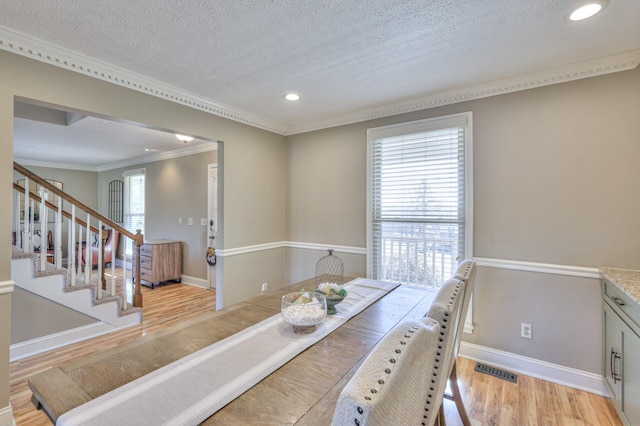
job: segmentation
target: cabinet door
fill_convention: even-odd
[[[603,302],[604,314],[604,352],[603,356],[604,364],[604,375],[605,381],[612,393],[611,398],[614,403],[618,408],[620,398],[619,391],[619,386],[621,369],[620,360],[621,353],[620,336],[621,321],[618,316],[609,305]]]
[[[626,324],[622,322],[621,327],[622,351],[622,380],[621,385],[622,389],[621,394],[621,410],[623,417],[629,425],[640,425],[640,337]]]

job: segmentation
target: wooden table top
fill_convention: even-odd
[[[400,321],[420,318],[426,313],[436,292],[408,286],[399,286],[323,339],[300,354],[210,417],[203,424],[207,425],[330,424],[333,411],[339,394],[366,355],[384,335]],[[281,295],[303,288],[313,288],[313,281],[309,280],[246,301],[198,319],[137,340],[40,373],[28,381],[35,398],[54,422],[64,413],[76,407],[185,356],[232,335],[279,312]]]

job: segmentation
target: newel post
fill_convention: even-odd
[[[136,229],[135,244],[136,244],[135,251],[136,249],[135,258],[135,286],[133,299],[133,303],[134,307],[138,307],[142,308],[143,304],[143,297],[141,292],[140,269],[140,248],[144,241],[144,237],[141,233],[141,229]]]

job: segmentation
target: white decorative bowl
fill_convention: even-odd
[[[293,327],[293,332],[301,334],[309,334],[316,330],[317,326],[326,318],[327,312],[327,305],[325,295],[314,291],[298,291],[300,292],[289,293],[283,296],[281,302],[281,314],[284,321]]]

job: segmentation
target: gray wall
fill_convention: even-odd
[[[11,326],[11,345],[60,332],[99,322],[95,319],[30,292],[19,287],[15,287],[12,295]]]
[[[285,240],[285,137],[145,94],[6,52],[0,51],[0,129],[0,174],[0,198],[11,199],[12,187],[13,127],[13,108],[15,99],[36,100],[46,105],[63,107],[68,110],[115,118],[144,124],[157,129],[196,135],[204,139],[225,141],[223,179],[226,186],[222,215],[226,220],[221,240],[228,248],[233,248]],[[249,265],[258,265],[271,277],[273,286],[283,285],[283,260],[272,261],[272,256],[267,252],[250,253],[251,262],[242,260],[250,255],[241,253],[231,257],[233,261],[226,265],[225,258],[219,261],[225,276],[217,283],[231,290],[221,292],[225,298],[221,303],[226,306],[248,297],[258,295],[261,290]],[[9,337],[11,324],[10,313],[10,293],[0,293],[0,409],[8,406]],[[7,282],[10,288],[11,274],[11,246],[7,243],[0,245],[0,283]],[[9,241],[12,209],[10,204],[4,204],[0,209],[0,233]]]
[[[640,269],[640,238],[635,237],[636,222],[640,216],[640,198],[635,193],[640,180],[640,69],[627,71],[324,130],[287,137],[288,176],[287,199],[287,240],[304,243],[337,244],[364,248],[366,244],[366,130],[373,127],[469,111],[473,111],[474,177],[474,257],[586,267],[605,266]],[[474,308],[474,332],[463,337],[469,342],[595,373],[601,373],[601,318],[598,281],[594,279],[483,267],[478,271]],[[302,279],[312,274],[315,259],[304,249],[291,249],[288,258],[299,258],[302,263],[288,268],[290,280]],[[529,342],[519,337],[520,322],[532,323],[535,338]],[[350,267],[364,273],[364,261],[350,260]]]
[[[159,161],[149,162],[101,172],[99,178],[99,186],[103,195],[101,199],[102,212],[106,211],[108,196],[107,190],[109,182],[115,179],[123,180],[122,173],[127,170],[142,168],[146,168],[145,183],[145,240],[166,239],[182,241],[183,275],[206,280],[207,276],[206,264],[204,255],[207,247],[207,227],[200,225],[200,218],[207,218],[208,164],[217,163],[217,151],[210,151],[197,154]],[[189,226],[186,221],[189,217],[193,218],[193,225]],[[178,216],[183,218],[182,224],[178,224]]]

